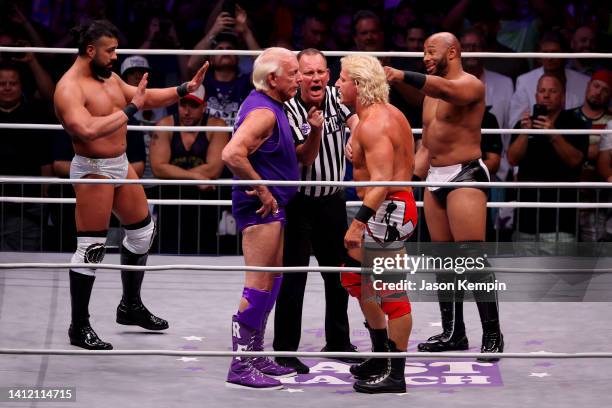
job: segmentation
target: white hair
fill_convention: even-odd
[[[282,69],[281,62],[288,58],[295,57],[291,51],[285,48],[277,47],[272,47],[264,50],[254,61],[252,79],[255,89],[259,91],[268,91],[271,89],[268,81],[268,76],[271,72],[277,75],[282,75]]]

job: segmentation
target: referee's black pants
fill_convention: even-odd
[[[300,193],[286,206],[287,222],[285,229],[284,252],[284,266],[308,266],[311,254],[311,247],[320,266],[340,266],[344,260],[344,236],[347,230],[346,215],[346,204],[343,190],[331,195],[312,199]],[[303,302],[308,273],[285,273],[276,304],[273,349],[283,351],[297,351],[300,342]],[[326,345],[329,351],[347,349],[350,344],[348,316],[347,317],[348,294],[342,286],[339,273],[321,273],[324,281],[326,308],[325,306],[325,327]]]

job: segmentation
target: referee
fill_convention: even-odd
[[[287,116],[293,130],[302,181],[342,181],[345,173],[345,160],[344,147],[346,125],[352,130],[358,122],[358,117],[338,101],[338,94],[335,88],[327,85],[330,77],[326,59],[320,51],[310,48],[302,51],[297,55],[302,81],[295,97],[285,103]],[[308,266],[312,249],[320,266],[339,266],[343,263],[345,251],[343,241],[347,229],[346,216],[346,203],[343,190],[338,187],[309,186],[300,188],[294,199],[286,206],[287,222],[285,229],[284,266]],[[273,348],[278,351],[297,351],[301,335],[302,310],[307,273],[285,273],[276,305]],[[339,273],[321,273],[324,281],[326,303],[325,316],[325,330],[326,344],[322,351],[356,351],[349,338],[349,326],[347,313],[348,295],[342,286]],[[297,373],[309,373],[309,368],[296,358],[277,358],[276,363],[296,369]]]

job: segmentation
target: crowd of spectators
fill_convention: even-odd
[[[376,51],[422,51],[425,38],[435,31],[450,31],[457,35],[464,51],[527,52],[611,52],[612,12],[609,1],[541,0],[442,0],[427,2],[412,0],[327,1],[271,0],[254,2],[229,0],[196,0],[179,2],[163,0],[105,2],[101,0],[1,0],[0,5],[0,46],[72,47],[75,43],[69,29],[97,19],[109,19],[120,29],[120,48],[153,49],[260,49],[271,46],[301,49]],[[612,118],[609,110],[612,81],[609,59],[547,59],[463,58],[464,69],[485,82],[487,111],[482,128],[522,128],[524,135],[483,135],[483,159],[496,180],[563,181],[611,181],[610,137],[597,135],[529,135],[529,129],[604,129]],[[149,72],[149,86],[171,86],[188,79],[207,58],[211,64],[200,93],[202,104],[194,97],[168,109],[139,112],[129,124],[152,124],[233,125],[240,104],[250,91],[251,56],[130,56],[121,54],[115,70],[128,83],[136,85],[144,73]],[[229,135],[213,133],[128,132],[128,158],[142,178],[211,179],[231,177],[218,156]],[[56,123],[52,103],[55,83],[71,62],[72,55],[4,52],[0,54],[0,122],[31,123]],[[50,249],[73,250],[73,207],[1,203],[0,249],[33,250]],[[69,137],[64,131],[0,130],[0,175],[67,177],[73,153]],[[533,235],[588,241],[611,239],[604,225],[611,216],[604,210],[504,210],[492,212],[490,230],[530,239]],[[163,230],[156,249],[166,252],[220,252],[219,234],[236,234],[225,208],[202,207],[194,212],[178,206],[163,208],[161,218],[168,232],[180,224],[187,236],[175,236]],[[548,194],[524,190],[519,194],[501,189],[491,191],[491,200],[550,201],[606,201],[606,191],[551,190]],[[422,94],[401,83],[392,85],[390,101],[405,113],[413,128],[421,128]],[[149,198],[227,198],[224,188],[175,189],[146,185]],[[47,187],[2,185],[2,196],[74,196],[69,185]],[[383,63],[398,68],[425,72],[420,58],[384,58]],[[339,72],[339,58],[328,58],[333,84]],[[194,240],[189,234],[198,236],[193,248],[183,247]],[[204,221],[194,224],[193,216]]]

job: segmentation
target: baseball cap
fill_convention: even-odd
[[[204,103],[205,94],[205,90],[202,84],[193,92],[188,94],[181,99],[189,99],[194,101],[200,104]]]
[[[608,86],[612,88],[612,74],[610,71],[606,70],[599,70],[594,73],[593,74],[591,78],[593,80],[599,80],[605,82]]]
[[[147,59],[141,56],[132,56],[125,59],[122,63],[120,69],[121,76],[123,76],[128,70],[137,68],[146,70],[147,71],[151,71],[151,69]]]

